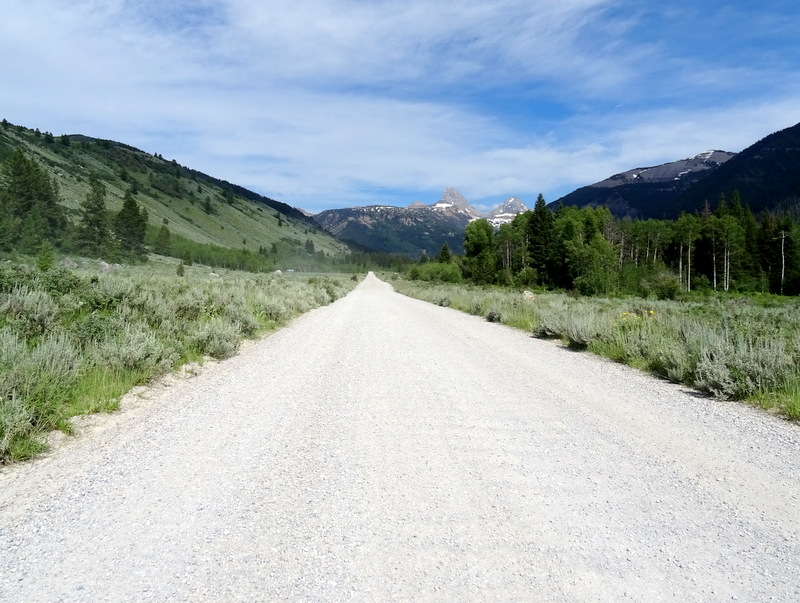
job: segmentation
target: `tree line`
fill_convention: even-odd
[[[472,221],[465,229],[464,257],[455,257],[444,247],[431,266],[419,265],[411,276],[424,279],[453,281],[465,278],[480,284],[498,284],[572,290],[588,295],[611,295],[621,293],[669,298],[694,290],[767,292],[790,295],[800,294],[800,226],[791,216],[766,211],[756,217],[735,191],[730,200],[721,195],[713,210],[707,202],[702,211],[681,214],[677,220],[635,220],[614,218],[607,208],[560,206],[551,211],[540,194],[533,210],[520,214],[512,221],[496,230],[485,220]]]
[[[146,209],[140,208],[131,192],[125,194],[122,207],[118,213],[110,215],[107,208],[105,187],[96,176],[91,178],[89,191],[80,204],[77,222],[68,221],[65,207],[61,203],[58,182],[34,161],[17,148],[0,169],[0,251],[16,250],[28,254],[37,254],[43,249],[59,249],[83,254],[90,257],[107,257],[111,259],[142,257],[145,253],[145,240],[148,217]]]

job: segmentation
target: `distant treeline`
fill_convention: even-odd
[[[720,195],[713,210],[708,203],[702,211],[682,215],[676,220],[616,220],[607,209],[561,206],[551,212],[540,194],[534,210],[521,214],[497,231],[484,219],[468,224],[465,233],[465,256],[455,258],[445,246],[433,263],[426,258],[412,269],[411,276],[425,280],[457,281],[463,277],[475,283],[541,287],[576,291],[588,295],[612,295],[621,293],[674,299],[681,291],[704,290],[764,292],[792,295],[800,294],[800,225],[790,215],[765,212],[756,217],[735,191],[730,200]]]

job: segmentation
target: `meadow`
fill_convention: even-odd
[[[286,323],[296,316],[346,295],[357,283],[356,276],[256,274],[155,261],[138,266],[120,267],[104,273],[94,261],[75,269],[59,266],[33,267],[7,261],[0,264],[0,464],[30,458],[46,449],[43,435],[54,429],[71,432],[71,416],[115,410],[126,391],[191,362],[201,362],[206,358],[223,359],[235,354],[242,340],[257,337]]]
[[[692,387],[721,399],[748,401],[794,421],[800,420],[800,301],[796,297],[711,295],[676,301],[635,298],[608,299],[547,292],[535,294],[506,289],[454,284],[439,284],[386,277],[398,292],[442,306],[447,306],[500,323],[528,331],[535,337],[558,339],[573,348],[585,350]]]

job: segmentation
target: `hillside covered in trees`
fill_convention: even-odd
[[[363,253],[356,253],[320,228],[311,218],[294,208],[242,188],[121,143],[76,135],[57,135],[12,124],[4,119],[0,125],[0,251],[34,255],[43,249],[115,261],[142,261],[150,251],[208,265],[255,270],[293,269],[300,270],[339,270],[364,261]]]
[[[457,281],[464,277],[476,283],[493,283],[572,290],[588,295],[611,295],[621,293],[669,298],[694,290],[770,292],[791,295],[800,294],[800,225],[787,214],[764,212],[757,219],[735,190],[731,200],[721,196],[713,210],[707,205],[702,211],[683,215],[675,220],[639,220],[615,219],[607,208],[560,206],[553,213],[540,195],[534,210],[520,215],[512,222],[495,231],[486,220],[477,220],[468,225],[465,232],[465,256],[455,258],[445,247],[435,261],[415,266],[411,276],[425,280]]]

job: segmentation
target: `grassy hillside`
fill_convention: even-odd
[[[165,224],[178,244],[182,240],[260,253],[273,260],[276,268],[319,268],[325,257],[341,256],[348,248],[317,226],[313,220],[294,208],[162,158],[119,143],[79,135],[57,136],[4,122],[0,128],[0,162],[5,162],[15,149],[20,149],[54,177],[59,187],[61,199],[72,221],[77,219],[79,205],[89,191],[90,175],[98,177],[107,190],[106,205],[111,214],[119,212],[126,191],[132,191],[138,204],[148,211],[150,238]]]

